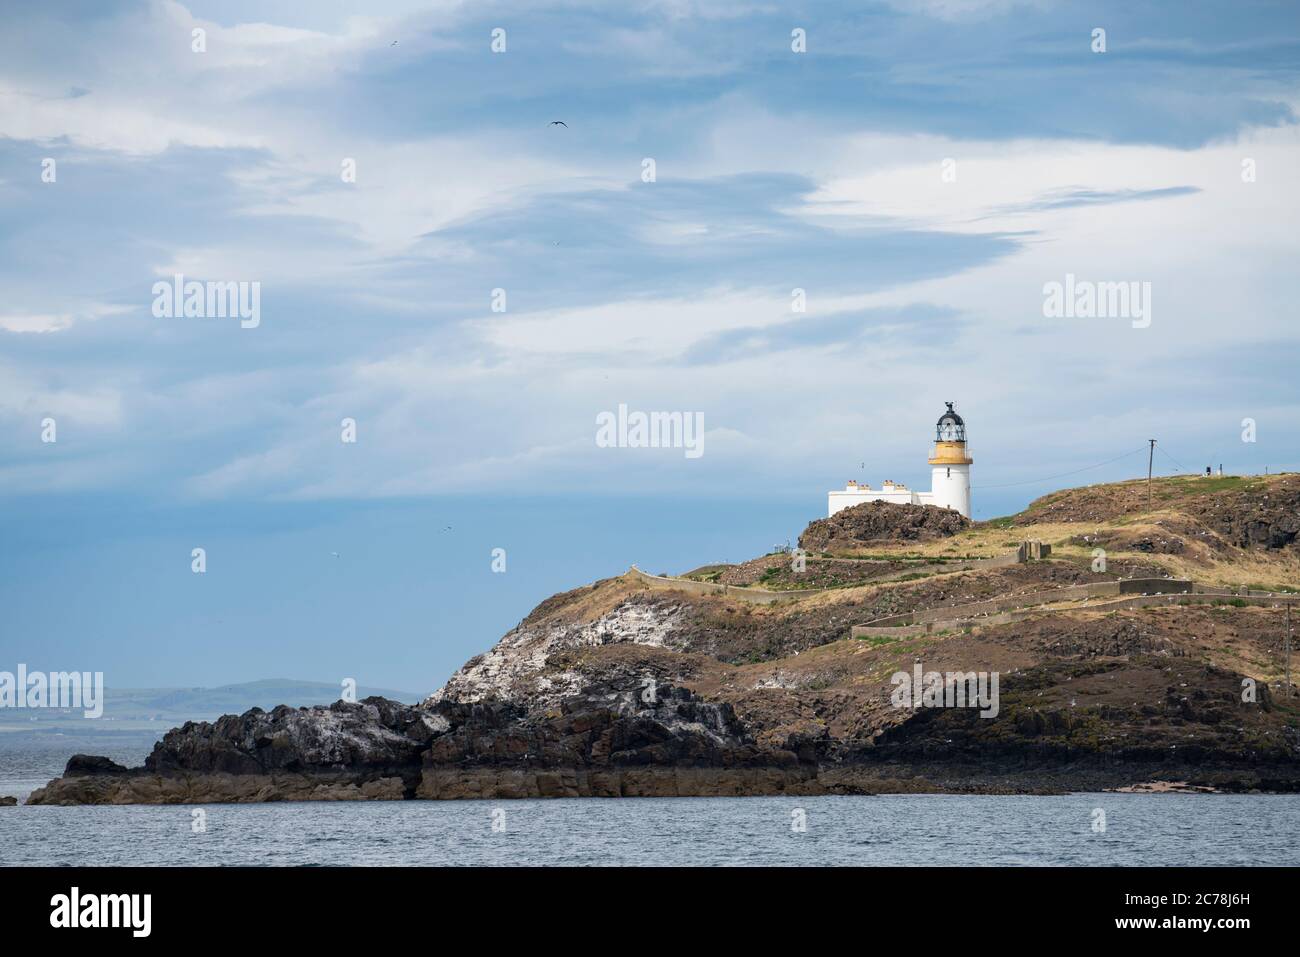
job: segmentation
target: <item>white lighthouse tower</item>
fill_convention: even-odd
[[[865,502],[880,501],[908,504],[926,504],[955,510],[967,518],[971,517],[970,457],[966,445],[966,430],[964,420],[954,411],[952,402],[947,402],[947,410],[937,421],[933,454],[928,460],[932,468],[932,488],[930,492],[912,491],[904,485],[887,480],[880,490],[852,479],[842,490],[833,490],[828,493],[828,515]]]
[[[966,444],[966,430],[964,420],[954,411],[952,402],[947,402],[947,410],[939,419],[936,425],[936,436],[933,454],[928,461],[932,468],[932,489],[928,504],[955,510],[967,518],[971,517],[970,467],[974,460],[969,456]]]

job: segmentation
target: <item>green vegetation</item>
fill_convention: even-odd
[[[825,588],[852,587],[859,583],[851,582],[809,580],[792,581],[785,577],[787,572],[785,565],[766,568],[754,584],[759,587],[774,590],[786,591],[817,590]]]
[[[709,583],[717,583],[724,571],[731,566],[725,565],[712,565],[701,567],[679,576],[684,579]]]
[[[1238,490],[1248,486],[1254,480],[1250,478],[1237,476],[1208,477],[1196,477],[1177,480],[1174,489],[1184,495],[1195,494],[1209,494],[1226,491]]]

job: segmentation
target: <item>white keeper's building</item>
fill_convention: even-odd
[[[932,487],[930,492],[914,491],[888,480],[878,490],[851,480],[844,489],[828,492],[828,515],[833,515],[839,510],[869,501],[884,501],[905,504],[926,504],[955,510],[967,518],[971,517],[970,467],[973,462],[968,453],[964,419],[954,411],[952,402],[947,402],[947,410],[937,421],[933,453],[928,461],[932,468]]]

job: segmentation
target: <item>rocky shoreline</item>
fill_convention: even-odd
[[[1132,519],[1147,492],[1134,489],[1125,510],[1095,488],[1053,495],[993,531],[1045,514],[1058,525],[1051,558],[961,569],[922,557],[915,573],[885,581],[863,581],[850,559],[823,563],[821,592],[760,604],[738,600],[733,590],[651,588],[635,573],[607,579],[548,598],[486,653],[473,657],[435,694],[416,706],[375,697],[323,707],[258,709],[168,731],[139,769],[78,754],[59,778],[31,794],[28,804],[82,804],[932,793],[1051,794],[1086,791],[1300,792],[1300,696],[1285,693],[1279,656],[1289,595],[1274,591],[1277,602],[1218,601],[1116,609],[1040,599],[1046,590],[1130,578],[1173,577],[1160,563],[1166,552],[1221,576],[1230,561],[1294,590],[1298,567],[1292,513],[1300,513],[1300,477],[1254,479],[1226,492],[1180,480],[1165,485],[1182,510],[1164,509],[1157,525]],[[882,537],[914,550],[929,540],[958,555],[989,532],[941,509],[869,503],[809,525],[808,542],[876,555]],[[886,616],[1040,595],[1025,617],[917,634],[853,635],[852,625]],[[996,708],[900,706],[892,700],[895,676],[921,670],[942,675],[1001,675]],[[1070,558],[1058,524],[1084,521],[1092,526],[1082,550],[1116,530],[1171,542],[1174,528],[1183,529],[1182,547],[1157,554],[1117,555],[1100,571],[1087,551]]]
[[[1071,762],[1049,754],[1000,755],[995,761],[947,760],[911,754],[825,763],[817,742],[793,741],[780,750],[756,747],[727,708],[701,704],[688,691],[668,686],[654,708],[620,712],[617,701],[556,716],[540,726],[519,721],[508,706],[406,706],[381,698],[322,707],[249,712],[210,723],[190,723],[168,734],[140,768],[130,769],[103,758],[79,755],[71,759],[63,776],[31,794],[28,805],[257,803],[279,801],[429,800],[612,797],[800,796],[947,793],[978,794],[1059,794],[1083,791],[1300,793],[1300,772],[1293,763],[1276,762],[1257,767],[1088,756]]]
[[[663,685],[647,703],[643,690],[592,689],[536,721],[508,702],[463,704],[446,700],[412,707],[381,698],[312,708],[257,710],[211,722],[190,723],[167,734],[141,768],[129,769],[103,758],[78,755],[70,760],[63,776],[31,794],[28,804],[227,803],[306,800],[375,800],[555,797],[730,795],[805,791],[817,771],[791,750],[757,748],[728,706],[702,702],[686,689]]]

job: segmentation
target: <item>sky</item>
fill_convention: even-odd
[[[928,488],[927,448],[947,400],[969,425],[975,518],[1009,513],[1054,488],[1144,475],[1147,439],[1157,437],[1156,472],[1300,470],[1300,334],[1295,319],[1300,198],[1300,10],[1294,3],[1071,3],[1038,0],[758,3],[730,0],[367,3],[114,0],[50,5],[0,2],[0,669],[103,670],[109,686],[211,685],[276,676],[430,691],[552,593],[639,566],[661,572],[750,557],[795,537],[848,478]],[[619,407],[703,417],[703,452],[599,445],[596,418]],[[155,282],[256,283],[258,320],[158,314]],[[1066,280],[1143,289],[1142,315],[1048,315],[1046,287]],[[193,548],[205,549],[206,572],[192,571]]]

